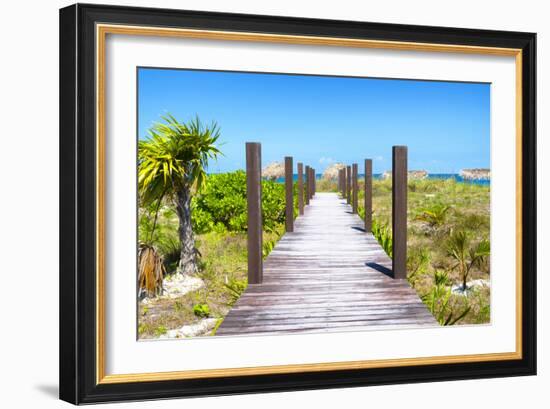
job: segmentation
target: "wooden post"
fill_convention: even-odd
[[[314,194],[313,187],[313,168],[310,167],[309,172],[309,187],[310,199],[312,199]]]
[[[306,205],[309,205],[310,199],[310,170],[309,172],[310,167],[306,165],[305,170],[305,179],[306,177],[305,184],[305,201]]]
[[[352,180],[351,173],[351,166],[347,166],[346,171],[346,182],[347,184],[346,189],[347,193],[346,197],[347,201],[347,204],[351,204],[351,178]]]
[[[342,191],[342,169],[338,169],[338,191],[341,195]]]
[[[293,157],[285,157],[285,188],[286,192],[285,215],[285,226],[286,232],[293,232],[294,221],[294,217],[293,186]]]
[[[359,164],[355,163],[352,166],[352,183],[353,187],[352,194],[352,212],[355,214],[359,213],[358,212],[358,165]]]
[[[366,232],[372,232],[372,159],[365,159],[365,173],[364,196],[364,206],[365,212],[364,223],[365,223],[364,227]]]
[[[304,213],[304,196],[303,175],[303,164],[298,162],[297,166],[298,178],[298,199],[299,215],[303,215]]]
[[[262,283],[263,277],[262,244],[262,234],[263,230],[262,221],[261,194],[261,144],[250,142],[246,144],[246,164],[247,186],[248,236],[247,242],[248,254],[248,284],[258,284]]]
[[[393,146],[392,153],[392,223],[393,243],[392,247],[393,255],[393,274],[394,278],[405,279],[407,275],[406,267],[407,255],[407,175],[408,168],[407,161],[407,146]]]
[[[316,172],[314,168],[312,168],[312,194],[315,195],[316,191]]]
[[[347,197],[347,179],[346,172],[346,168],[345,166],[342,170],[342,177],[343,181],[342,192],[342,197],[345,198]]]

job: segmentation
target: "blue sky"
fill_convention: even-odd
[[[290,75],[139,68],[138,73],[138,137],[144,139],[150,126],[166,113],[170,113],[181,121],[187,121],[197,115],[206,123],[216,121],[221,129],[221,149],[224,155],[210,165],[209,172],[223,172],[245,168],[245,141],[262,142],[262,165],[282,160],[284,156],[293,156],[295,161],[311,165],[320,173],[333,162],[360,163],[360,173],[364,158],[372,158],[375,174],[391,169],[391,145],[407,145],[409,150],[409,169],[423,169],[433,173],[456,173],[463,168],[488,168],[490,164],[490,84]]]

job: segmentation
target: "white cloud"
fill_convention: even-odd
[[[336,161],[332,158],[328,157],[322,157],[319,159],[319,163],[324,164],[331,164],[335,162]]]

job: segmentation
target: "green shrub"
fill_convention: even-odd
[[[278,183],[271,181],[264,180],[262,183],[262,211],[263,227],[265,231],[271,232],[275,230],[278,225],[285,222],[285,206],[286,202],[285,195],[285,188],[284,184]]]
[[[209,231],[208,228],[212,229],[215,224],[222,223],[228,231],[232,228],[231,221],[246,212],[246,175],[244,171],[239,171],[231,173],[223,173],[208,176],[203,190],[192,198],[192,219],[194,223],[196,217],[195,212],[198,214],[199,220],[207,222],[202,225],[206,228],[201,232],[205,233]]]
[[[228,290],[229,294],[229,306],[231,306],[239,299],[241,295],[247,287],[247,280],[240,280],[232,278],[226,283],[224,283],[224,287]]]
[[[192,226],[194,234],[201,234],[206,233],[212,230],[214,226],[214,222],[211,214],[196,205],[196,201],[192,201]]]
[[[165,335],[168,331],[168,330],[165,326],[161,325],[159,325],[156,329],[155,327],[154,334],[157,338],[158,337],[162,335]]]
[[[413,248],[408,252],[407,261],[407,270],[408,272],[407,279],[412,286],[414,287],[420,276],[426,274],[428,270],[430,263],[431,256],[429,251],[425,248]]]
[[[246,231],[247,227],[246,173],[241,170],[234,172],[208,175],[205,188],[192,199],[192,218],[194,231],[199,234],[211,231],[222,231],[220,224],[228,231]],[[285,193],[284,184],[265,180],[262,183],[262,216],[265,231],[273,231],[278,224],[284,223],[285,217]]]
[[[393,239],[391,230],[388,225],[380,222],[376,219],[372,219],[372,233],[384,250],[389,257],[392,257],[393,251]]]
[[[432,227],[437,227],[442,225],[446,222],[447,216],[450,206],[440,203],[435,203],[428,207],[421,209],[420,212],[415,218],[428,224]]]
[[[210,309],[208,305],[203,303],[199,304],[195,304],[193,307],[193,311],[194,315],[200,318],[205,318],[210,316]]]
[[[441,325],[454,325],[465,317],[472,308],[467,304],[461,311],[457,311],[451,302],[452,293],[450,287],[451,281],[447,272],[435,270],[434,275],[434,285],[428,293],[421,297],[423,301],[439,323]]]

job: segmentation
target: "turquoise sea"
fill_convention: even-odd
[[[490,184],[490,179],[471,180],[467,180],[463,178],[458,174],[429,174],[426,179],[455,179],[457,182],[489,186]],[[373,177],[375,179],[382,179],[382,174],[374,174]],[[316,179],[318,180],[322,178],[322,174],[317,174]],[[279,178],[276,182],[284,182],[284,178]],[[294,174],[294,180],[296,181],[299,175]],[[360,179],[364,177],[364,174],[359,174]]]

